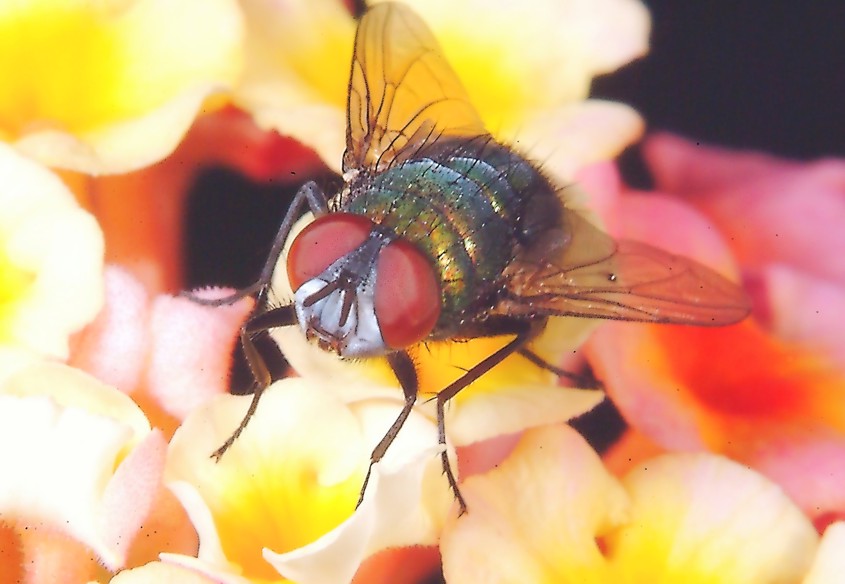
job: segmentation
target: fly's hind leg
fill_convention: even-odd
[[[275,379],[282,367],[276,366],[271,369],[256,347],[252,339],[253,335],[265,332],[270,329],[295,324],[296,317],[294,308],[292,304],[271,309],[267,311],[250,318],[243,326],[240,333],[240,342],[250,371],[254,379],[252,400],[243,419],[228,439],[216,450],[212,453],[211,457],[218,461],[231,446],[244,430],[256,410],[263,392]]]
[[[466,503],[460,491],[457,480],[452,470],[446,449],[445,414],[445,404],[467,386],[479,378],[512,354],[519,350],[539,332],[540,328],[531,322],[503,318],[486,321],[483,327],[477,331],[476,337],[512,334],[517,335],[510,342],[485,358],[470,369],[462,376],[438,393],[436,397],[436,407],[439,442],[443,449],[441,453],[442,467],[451,488],[459,504],[459,513],[463,515],[467,510]]]
[[[519,348],[519,354],[535,365],[552,373],[557,376],[570,380],[577,388],[586,389],[604,389],[603,383],[597,379],[589,372],[586,374],[580,374],[571,372],[553,365],[526,347]]]
[[[270,282],[277,263],[294,223],[302,214],[307,204],[309,210],[317,217],[328,213],[328,200],[325,194],[314,181],[309,181],[298,190],[277,232],[267,259],[256,282],[225,297],[214,299],[208,299],[200,298],[190,292],[183,292],[182,295],[201,305],[210,306],[218,306],[231,305],[245,297],[258,293],[258,302],[262,301]]]

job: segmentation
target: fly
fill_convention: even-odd
[[[514,352],[559,375],[565,373],[540,359],[528,346],[552,317],[568,316],[709,326],[732,324],[747,316],[750,305],[742,289],[701,264],[642,243],[612,239],[567,205],[559,192],[531,162],[491,137],[427,26],[403,4],[382,3],[366,11],[357,29],[348,90],[346,148],[342,161],[344,188],[329,198],[311,181],[299,189],[276,237],[269,257],[256,283],[232,296],[204,304],[225,305],[257,293],[260,310],[244,324],[240,339],[256,381],[252,404],[238,428],[213,456],[219,458],[244,429],[272,375],[252,342],[253,336],[278,327],[297,326],[317,345],[344,358],[386,357],[404,393],[404,407],[372,454],[370,468],[382,458],[412,410],[420,390],[417,371],[408,351],[420,342],[509,335],[512,339],[435,395],[440,445],[445,446],[444,404]],[[285,266],[295,295],[291,304],[272,307],[265,304],[268,288],[295,220],[307,209],[316,217],[292,242]],[[441,455],[444,471],[463,512],[465,506],[444,450]]]

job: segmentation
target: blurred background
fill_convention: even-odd
[[[593,94],[625,101],[640,111],[653,129],[665,129],[712,143],[762,150],[781,155],[806,159],[830,155],[845,156],[845,2],[781,3],[758,1],[712,3],[646,0],[653,19],[651,51],[646,58],[596,82]]]

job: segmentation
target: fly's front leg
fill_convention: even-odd
[[[360,505],[363,500],[366,488],[370,478],[373,465],[380,461],[396,438],[400,430],[409,416],[416,402],[419,386],[418,378],[415,366],[409,355],[403,351],[387,354],[387,360],[404,392],[404,405],[396,419],[381,440],[372,451],[369,465],[356,507]]]
[[[294,223],[302,214],[307,204],[309,210],[317,217],[328,213],[328,200],[325,194],[314,181],[309,181],[298,190],[284,219],[275,237],[270,252],[257,281],[245,288],[241,289],[230,295],[219,299],[206,299],[200,298],[189,292],[182,292],[184,296],[199,304],[209,306],[219,306],[230,305],[247,296],[258,293],[258,302],[262,301],[270,282],[277,263]]]
[[[229,438],[210,456],[218,461],[240,435],[255,412],[263,392],[274,380],[271,370],[252,341],[252,335],[264,332],[274,328],[293,325],[296,321],[294,306],[290,305],[274,308],[250,318],[241,329],[240,336],[241,345],[250,371],[254,379],[252,400],[243,419]],[[278,371],[282,367],[274,367],[273,372]]]

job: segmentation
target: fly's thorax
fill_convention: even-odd
[[[441,283],[442,312],[437,327],[440,331],[454,329],[454,323],[479,316],[495,305],[506,268],[543,220],[542,209],[531,201],[534,189],[549,185],[534,167],[515,152],[487,138],[473,141],[440,141],[420,151],[417,157],[407,160],[372,177],[353,189],[344,205],[345,210],[366,216],[416,245],[426,254],[435,268]],[[559,215],[558,209],[551,209],[553,215]]]

